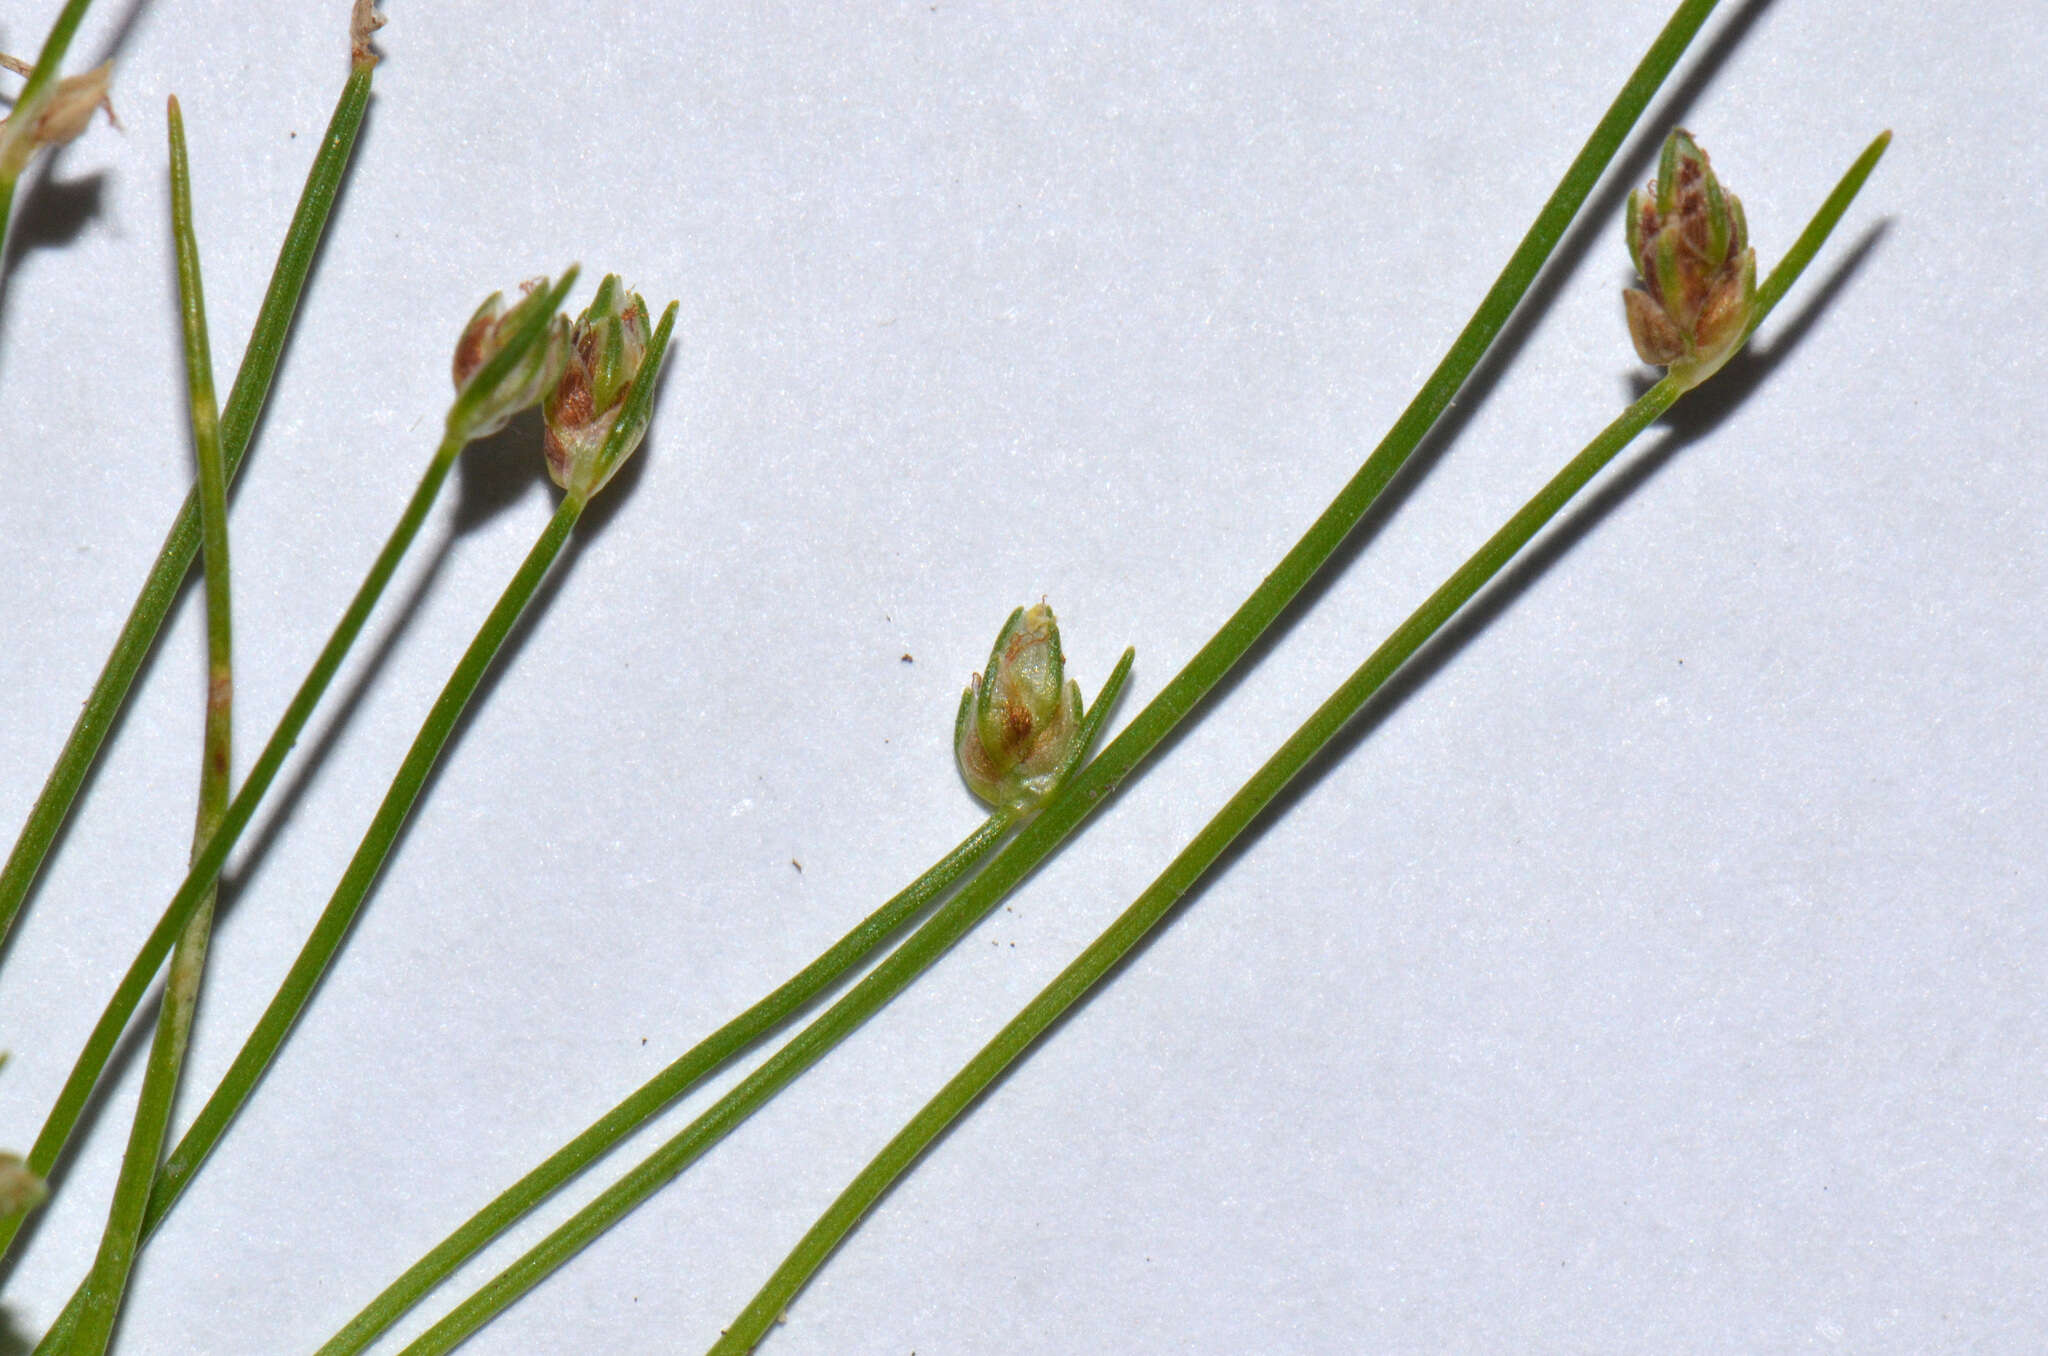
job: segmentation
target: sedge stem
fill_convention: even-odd
[[[0,940],[4,938],[21,907],[200,547],[199,513],[196,487],[171,527],[112,648],[0,872]],[[219,424],[226,475],[231,482],[242,461],[283,350],[295,312],[370,99],[373,64],[355,65],[332,115],[296,207]],[[0,199],[11,195],[12,184],[0,184]]]
[[[172,946],[210,891],[228,856],[423,523],[468,437],[478,396],[504,380],[546,334],[552,317],[577,276],[572,266],[511,339],[485,365],[451,406],[446,432],[405,510],[224,814],[219,827],[193,861],[189,871],[106,1004],[26,1159],[31,1171],[46,1178],[76,1124],[128,1020]],[[0,1222],[0,1256],[18,1233],[21,1216]]]
[[[847,993],[650,1157],[568,1220],[405,1349],[401,1356],[422,1356],[451,1349],[652,1193],[677,1175],[829,1051],[927,967],[951,940],[934,945],[931,924],[946,913],[944,908]],[[1081,738],[1084,747],[1112,706],[1134,659],[1127,648],[1086,716]],[[1063,788],[1054,793],[1050,803],[1056,805],[1069,793]]]
[[[564,498],[463,653],[420,728],[334,892],[280,986],[228,1070],[158,1173],[144,1220],[144,1233],[152,1231],[179,1198],[263,1075],[338,950],[432,770],[477,687],[569,539],[588,501],[588,492],[570,490]],[[572,266],[499,352],[488,360],[457,399],[449,415],[450,429],[474,427],[476,401],[487,401],[548,331],[578,271]],[[677,309],[671,302],[649,341],[628,399],[609,436],[606,450],[618,458],[628,455],[644,431]]]
[[[74,1065],[27,1158],[32,1170],[45,1176],[63,1148],[129,1018],[173,944],[213,886],[231,850],[356,637],[438,495],[462,443],[453,435],[444,439],[395,528],[348,607],[223,816],[219,827],[193,861],[189,872],[115,990]],[[20,1220],[0,1221],[0,1253],[12,1241]]]
[[[901,1129],[830,1206],[710,1350],[711,1356],[738,1356],[754,1349],[811,1276],[892,1182],[911,1166],[926,1147],[1060,1016],[1089,993],[1203,875],[1238,836],[1345,726],[1400,667],[1523,548],[1589,481],[1690,388],[1675,376],[1658,381],[1596,437],[1411,614],[1229,800],[1145,891],[1013,1019]],[[1750,333],[1808,264],[1874,167],[1890,139],[1886,132],[1860,156],[1759,292]]]
[[[753,1075],[792,1079],[966,933],[1088,817],[1228,673],[1343,543],[1450,403],[1508,320],[1643,111],[1718,1],[1682,0],[1602,117],[1450,349],[1360,469],[1242,605],[1114,740],[966,885],[855,989]],[[739,1104],[744,1082],[702,1117],[408,1347],[404,1356],[446,1351],[544,1278],[628,1209],[677,1174],[750,1111]]]
[[[330,899],[250,1035],[159,1173],[142,1226],[146,1234],[162,1222],[263,1076],[343,942],[412,808],[476,689],[569,539],[590,500],[589,490],[569,490],[477,631],[422,723]],[[488,401],[550,328],[562,298],[576,280],[570,267],[496,356],[492,356],[457,398],[448,418],[450,429],[475,427],[475,401]],[[677,314],[673,300],[647,342],[633,386],[601,452],[615,463],[629,457],[646,430],[655,386]]]
[[[318,1351],[317,1356],[344,1356],[361,1351],[460,1265],[596,1159],[703,1080],[734,1055],[783,1024],[965,876],[1027,815],[1017,806],[996,811],[942,859],[782,985],[700,1042],[492,1201],[393,1282]],[[1117,702],[1132,659],[1127,652],[1084,715],[1076,743],[1077,756],[1083,757]]]
[[[342,1356],[359,1352],[471,1256],[604,1153],[703,1080],[734,1055],[783,1024],[966,875],[1029,813],[1015,806],[998,809],[952,851],[782,985],[700,1042],[491,1202],[392,1283],[320,1349],[316,1356]],[[1119,697],[1133,660],[1128,650],[1082,718],[1074,754],[1084,758]]]
[[[778,988],[717,1029],[487,1204],[404,1272],[320,1348],[316,1356],[346,1356],[363,1350],[463,1263],[606,1152],[747,1047],[778,1027],[970,871],[1013,829],[1019,814],[1006,808],[993,813],[947,855]]]
[[[192,219],[189,163],[180,106],[174,95],[168,105],[173,230],[192,431],[196,453],[206,601],[208,678],[199,799],[192,851],[196,855],[216,831],[227,805],[231,765],[232,653],[226,487],[199,257]],[[106,1350],[139,1242],[143,1213],[162,1151],[206,963],[214,898],[209,888],[173,950],[162,1006],[98,1256],[85,1284],[76,1333],[67,1340],[56,1325],[37,1350],[91,1356]]]
[[[586,502],[573,496],[564,498],[461,657],[425,719],[333,893],[277,991],[227,1071],[178,1144],[166,1158],[148,1202],[144,1228],[152,1230],[173,1205],[263,1075],[342,942],[429,774],[475,689],[570,536]]]

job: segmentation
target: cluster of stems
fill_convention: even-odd
[[[0,871],[0,940],[5,935],[28,898],[39,871],[200,549],[198,490],[196,485],[174,520],[102,668]],[[232,482],[246,454],[368,106],[374,69],[374,61],[354,62],[309,171],[218,424],[225,476]],[[44,61],[53,69],[86,5],[71,0],[46,44]],[[12,184],[0,177],[0,236],[4,236],[7,202],[11,202]]]
[[[802,1286],[887,1189],[962,1112],[1072,1006],[1082,1001],[1200,879],[1237,838],[1346,726],[1397,671],[1549,523],[1620,452],[1699,382],[1695,372],[1670,373],[1638,398],[1571,460],[1409,615],[1238,790],[1127,909],[1016,1015],[908,1121],[829,1206],[710,1349],[713,1356],[734,1356],[751,1351],[770,1331]],[[1888,146],[1890,133],[1880,134],[1853,164],[1762,288],[1738,345],[1774,307],[1818,251]]]
[[[114,991],[21,1167],[41,1177],[57,1162],[143,994],[169,957],[166,991],[105,1230],[93,1265],[36,1352],[50,1356],[106,1350],[136,1253],[190,1184],[269,1066],[337,952],[463,711],[597,493],[643,438],[677,306],[652,323],[644,303],[609,277],[573,327],[559,312],[577,270],[505,307],[494,295],[463,332],[444,434],[386,543],[239,788],[230,796],[231,643],[226,495],[253,428],[368,99],[378,18],[366,0],[356,0],[349,73],[224,410],[215,405],[181,111],[169,105],[173,216],[197,482],[0,876],[0,937],[13,921],[192,560],[204,551],[209,679],[199,804],[190,869]],[[1575,158],[1465,328],[1357,474],[1230,619],[1099,754],[1089,756],[1132,666],[1127,650],[1091,705],[1066,678],[1050,609],[1018,609],[962,701],[954,735],[965,778],[994,809],[964,841],[784,984],[691,1048],[489,1203],[394,1281],[321,1348],[321,1356],[360,1352],[516,1221],[717,1069],[795,1018],[916,919],[924,921],[868,973],[684,1128],[411,1342],[407,1356],[450,1350],[709,1150],[933,965],[1094,812],[1210,694],[1341,546],[1446,409],[1508,319],[1716,1],[1683,0]],[[214,891],[225,862],[433,506],[464,446],[535,402],[545,409],[548,469],[564,491],[558,508],[455,664],[299,954],[222,1079],[168,1155],[163,1147],[204,968]],[[1367,657],[1110,926],[933,1097],[844,1190],[711,1349],[750,1352],[841,1239],[946,1126],[1106,976],[1404,665],[1637,436],[1741,347],[1814,256],[1882,155],[1888,133],[1864,151],[1769,278],[1757,286],[1739,202],[1723,192],[1691,137],[1673,132],[1650,194],[1630,199],[1629,244],[1646,273],[1626,312],[1639,352],[1671,368],[1555,475]],[[87,1],[70,0],[16,107],[44,96]],[[0,154],[0,247],[15,182]],[[21,1224],[0,1214],[0,1253]]]
[[[206,536],[218,570],[209,567],[207,729],[202,795],[194,842],[212,841],[226,815],[227,723],[232,686],[226,672],[229,631],[224,509],[226,488],[245,456],[367,109],[375,60],[354,61],[301,192],[224,409],[215,414],[196,253],[189,227],[189,177],[184,170],[181,125],[174,121],[175,224],[194,443],[201,474],[166,537],[104,665],[4,864],[0,866],[0,939],[18,915],[56,836]],[[168,939],[182,945],[149,1066],[157,1074],[138,1118],[168,1114],[178,1059],[204,961],[204,925],[196,921],[211,890],[196,893],[192,913]],[[75,1074],[21,1170],[38,1178],[49,1173],[92,1086]],[[38,80],[51,81],[87,6],[83,0],[71,0],[60,14],[16,108],[26,105]],[[81,1062],[103,1062],[119,1029],[97,1031]],[[4,239],[15,179],[0,173],[0,241]],[[0,1251],[12,1241],[23,1220],[18,1213],[0,1213]],[[136,1126],[127,1161],[138,1161],[151,1137],[146,1123]],[[148,1155],[152,1170],[163,1133],[160,1125]],[[117,1238],[107,1273],[120,1264]],[[217,496],[216,513],[203,512]]]
[[[616,1220],[674,1177],[938,959],[1094,810],[1206,696],[1334,553],[1445,410],[1517,305],[1649,101],[1713,8],[1713,0],[1690,0],[1680,5],[1590,137],[1466,327],[1371,457],[1305,535],[1220,631],[1104,751],[1078,770],[1029,825],[889,958],[739,1085],[647,1159],[443,1318],[406,1349],[408,1355],[448,1350],[524,1293]],[[403,1312],[397,1306],[420,1288],[412,1278],[437,1258],[441,1276],[483,1243],[478,1225],[489,1210],[467,1223],[354,1320],[322,1353],[356,1351]]]
[[[560,507],[490,613],[432,709],[313,935],[220,1086],[166,1159],[163,1144],[204,964],[216,880],[231,851],[427,516],[464,445],[498,427],[518,407],[540,403],[581,361],[559,310],[576,270],[503,315],[478,313],[457,352],[457,388],[443,438],[391,535],[233,800],[228,797],[231,676],[225,507],[227,481],[246,444],[366,106],[376,56],[367,39],[381,19],[360,0],[351,19],[351,74],[294,219],[224,419],[215,405],[181,113],[170,104],[173,216],[198,483],[159,560],[0,878],[0,928],[12,921],[194,555],[194,536],[204,539],[209,663],[201,799],[189,874],[114,992],[20,1170],[37,1182],[58,1160],[126,1023],[169,950],[167,990],[110,1215],[95,1264],[37,1350],[51,1353],[105,1350],[137,1248],[162,1218],[257,1082],[335,951],[466,703],[596,493],[643,439],[676,307],[650,330],[645,305],[609,279],[573,333],[603,352],[602,400],[585,399],[558,429],[574,445],[566,463],[549,462],[565,490]],[[0,1217],[0,1250],[13,1240],[23,1215]],[[65,40],[85,7],[74,3],[60,24]]]

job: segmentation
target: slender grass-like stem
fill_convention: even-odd
[[[231,761],[232,653],[225,468],[222,456],[198,251],[192,221],[189,165],[180,106],[174,95],[168,105],[173,228],[192,428],[197,464],[206,600],[208,681],[199,801],[192,847],[195,855],[213,835],[227,806]],[[157,1026],[98,1256],[84,1285],[75,1333],[55,1325],[36,1351],[91,1356],[106,1350],[138,1244],[143,1214],[161,1154],[205,966],[215,892],[209,888],[176,944]]]
[[[893,1138],[832,1204],[710,1350],[712,1356],[734,1356],[754,1350],[812,1274],[892,1182],[911,1166],[924,1149],[1057,1019],[1086,995],[1204,874],[1247,826],[1345,726],[1396,671],[1503,567],[1637,435],[1654,423],[1688,388],[1680,378],[1667,376],[1638,399],[1574,458],[1402,623],[1235,794],[1128,909],[1022,1010]],[[1750,333],[1807,266],[1870,173],[1890,140],[1885,132],[1854,163],[1779,266],[1760,289]]]
[[[364,1349],[453,1271],[569,1180],[739,1052],[778,1027],[975,867],[1013,828],[1019,816],[1013,809],[997,810],[941,860],[781,986],[712,1033],[485,1206],[393,1282],[320,1349],[316,1356],[346,1356]],[[1097,708],[1106,711],[1115,699],[1107,690]]]
[[[169,531],[101,671],[0,872],[0,940],[4,938],[21,907],[197,553],[200,535],[196,487]],[[370,96],[374,62],[354,65],[312,164],[221,417],[220,434],[226,473],[231,481],[244,456],[286,340],[295,311],[357,137]],[[75,1],[65,12],[84,7]]]
[[[1500,331],[1650,100],[1713,9],[1716,0],[1682,0],[1600,121],[1448,352],[1358,472],[1236,612],[1113,742],[912,937],[845,997],[676,1138],[467,1300],[406,1350],[409,1356],[448,1350],[538,1282],[639,1201],[677,1174],[759,1103],[823,1054],[968,931],[1073,831],[1221,680],[1335,552],[1438,419]]]
[[[1026,816],[1009,806],[994,813],[942,859],[782,985],[693,1047],[491,1202],[406,1271],[321,1348],[316,1356],[342,1356],[361,1351],[460,1265],[557,1189],[740,1051],[781,1025],[963,878]],[[1127,651],[1083,717],[1075,753],[1083,758],[1115,705],[1130,671],[1132,655]]]
[[[566,542],[586,504],[581,499],[565,497],[460,659],[417,734],[340,881],[279,988],[223,1078],[165,1162],[148,1206],[151,1228],[175,1202],[259,1080],[336,952],[467,702]]]
[[[468,392],[458,396],[450,412],[446,434],[395,527],[224,814],[219,827],[199,854],[103,1010],[26,1159],[31,1171],[46,1177],[60,1154],[128,1020],[169,951],[214,884],[229,854],[416,535],[465,443],[481,393],[495,389],[545,336],[557,307],[573,283],[576,269],[570,268],[513,339],[476,375]],[[0,1254],[9,1245],[21,1226],[19,1217],[0,1223]]]
[[[56,79],[58,69],[92,0],[68,0],[45,40],[32,71],[14,102],[14,114],[27,118],[34,117],[37,104]],[[13,202],[21,168],[0,168],[0,265],[4,265]]]
[[[233,670],[229,541],[227,526],[227,474],[222,450],[199,254],[193,223],[189,162],[180,105],[174,95],[167,102],[173,208],[173,224],[199,496],[207,625],[208,683],[200,800],[193,849],[194,855],[214,833],[227,807],[231,771]],[[206,933],[199,932],[199,951],[203,957]]]
[[[46,1175],[56,1161],[126,1023],[173,944],[211,890],[232,847],[293,744],[427,515],[463,444],[453,434],[443,440],[399,522],[280,721],[214,833],[121,980],[81,1052],[27,1158],[33,1171]],[[0,1252],[11,1241],[19,1221],[0,1223]]]
[[[145,1233],[152,1231],[173,1206],[262,1077],[341,944],[468,701],[567,541],[588,502],[586,494],[569,492],[563,500],[461,656],[419,730],[335,890],[272,999],[223,1078],[159,1170],[144,1220]],[[645,424],[677,309],[671,303],[647,345],[642,366],[612,435],[618,444],[636,444]],[[572,268],[562,284],[533,314],[544,329],[576,271]],[[494,365],[516,356],[517,340],[492,361]],[[492,366],[487,366],[477,382],[496,382]]]
[[[829,1051],[927,967],[951,941],[935,941],[930,920],[846,994],[651,1156],[485,1285],[403,1351],[404,1356],[449,1351],[656,1190],[675,1177]],[[1128,675],[1134,652],[1126,650],[1083,720],[1082,745],[1091,740]],[[1070,792],[1064,788],[1054,793],[1049,804],[1056,805]]]

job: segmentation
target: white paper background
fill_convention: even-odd
[[[928,977],[771,1108],[475,1340],[474,1352],[701,1350],[885,1137],[1128,901],[1368,648],[1633,393],[1617,198],[1681,118],[1743,199],[1766,268],[1871,134],[1894,127],[1893,151],[1760,346],[1625,458],[1114,979],[941,1142],[799,1297],[773,1353],[2041,1350],[2047,1342],[2044,701],[2044,47],[2034,4],[1728,3],[1489,364],[1366,540],[1163,758]],[[1370,449],[1446,346],[1664,16],[1665,5],[658,6],[395,0],[367,125],[234,506],[238,767],[246,767],[395,517],[439,431],[452,338],[483,293],[573,261],[682,306],[650,441],[591,517],[452,748],[341,956],[267,1080],[136,1272],[120,1347],[138,1352],[307,1351],[470,1210],[914,876],[977,822],[948,750],[953,703],[1009,607],[1048,597],[1085,688],[1136,645],[1127,720],[1245,595]],[[222,392],[344,70],[346,5],[102,0],[74,49],[78,66],[117,45],[122,136],[98,126],[30,182],[1,309],[0,820],[12,836],[189,482],[167,224],[163,97],[182,96]],[[239,856],[187,1084],[210,1089],[299,945],[442,678],[553,505],[526,425],[469,458]],[[201,615],[188,592],[4,958],[0,1143],[23,1148],[186,855],[202,699]],[[98,1232],[141,1066],[139,1043],[7,1283],[5,1318],[33,1340],[79,1275]],[[473,1285],[622,1170],[617,1156],[463,1276]],[[9,10],[0,43],[32,53],[57,4]],[[732,1070],[630,1147],[636,1159],[737,1076]]]

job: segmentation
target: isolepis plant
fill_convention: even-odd
[[[125,973],[105,975],[106,1004],[39,1129],[0,1126],[19,1152],[0,1155],[0,1253],[66,1181],[61,1166],[160,974],[166,980],[98,1248],[76,1259],[76,1287],[34,1349],[49,1356],[122,1350],[119,1318],[155,1236],[253,1097],[346,941],[472,702],[536,608],[584,519],[654,426],[680,304],[654,311],[614,273],[571,315],[579,268],[492,293],[409,358],[448,364],[453,389],[419,483],[264,744],[238,769],[231,732],[236,682],[254,660],[233,640],[231,591],[229,486],[254,439],[369,104],[384,16],[363,0],[335,20],[348,68],[224,404],[216,400],[198,233],[185,117],[174,97],[166,113],[188,431],[199,473],[0,871],[0,935],[23,913],[189,571],[203,578],[208,674],[197,815],[187,873],[166,882]],[[701,1158],[917,980],[1164,751],[1336,558],[1464,389],[1710,13],[1715,0],[1683,0],[1627,79],[1461,331],[1354,476],[1218,630],[1111,736],[1135,655],[1127,648],[1088,701],[1046,600],[1015,607],[960,699],[948,737],[962,781],[988,812],[965,839],[762,998],[692,1043],[634,1091],[571,1085],[561,1095],[598,1118],[490,1199],[378,1293],[351,1297],[324,1354],[366,1351],[528,1214],[751,1049],[806,1021],[675,1131],[409,1339],[407,1354],[451,1350]],[[878,1198],[1072,1007],[1085,1001],[1400,671],[1638,435],[1737,355],[1815,256],[1879,160],[1889,133],[1872,143],[1764,276],[1743,208],[1688,131],[1667,132],[1653,181],[1630,195],[1620,233],[1640,283],[1626,292],[1620,314],[1641,360],[1667,369],[1413,611],[1233,795],[1126,910],[942,1087],[846,1188],[725,1330],[679,1337],[722,1353],[752,1350]],[[191,1086],[185,1051],[206,989],[272,990],[260,977],[208,971],[209,943],[220,879],[301,740],[472,443],[524,441],[559,493],[553,513],[459,656],[291,965],[212,1086]],[[117,66],[64,73],[88,0],[69,0],[24,78],[0,132],[0,241],[35,158],[83,134],[119,90]],[[823,674],[814,693],[817,713],[855,704]],[[54,1042],[59,1032],[17,1031],[12,1041]],[[212,278],[243,261],[208,261]],[[478,261],[491,277],[515,261]]]

